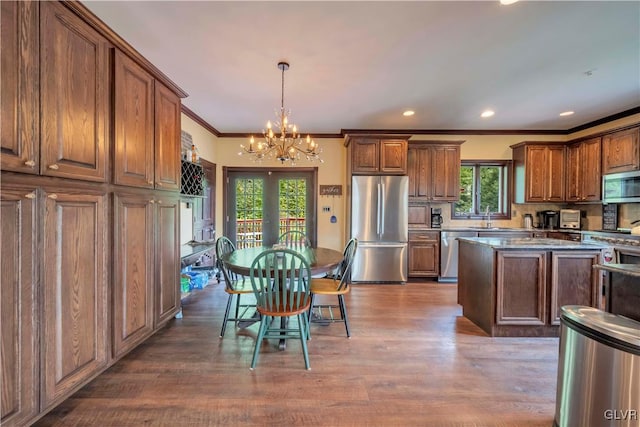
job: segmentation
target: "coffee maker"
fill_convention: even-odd
[[[551,210],[546,210],[542,211],[537,211],[536,213],[538,224],[538,228],[551,230],[558,229],[559,225],[559,211]]]
[[[442,209],[440,208],[431,208],[431,228],[441,228],[441,225],[443,221],[442,214]]]

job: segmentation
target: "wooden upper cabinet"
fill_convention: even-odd
[[[40,2],[40,130],[41,156],[40,173],[45,175],[105,182],[107,180],[109,95],[108,49],[106,39],[59,2]]]
[[[596,201],[601,200],[601,139],[599,137],[571,144],[567,147],[566,168],[566,201]]]
[[[38,72],[39,68],[38,55],[38,37],[34,37],[38,29],[38,2],[24,1],[0,1],[0,24],[2,31],[0,39],[0,52],[2,76],[0,82],[0,169],[35,174],[39,173],[40,149],[38,127]]]
[[[115,134],[114,179],[115,184],[149,188],[154,188],[154,78],[140,66],[121,52],[116,50],[114,64],[115,68],[114,121]]]
[[[356,138],[350,138],[352,163],[352,174],[369,174],[402,175],[406,174],[407,168],[407,143],[406,139],[390,139],[371,137],[360,137]]]
[[[419,143],[410,143],[408,149],[407,174],[409,178],[409,197],[416,200],[421,199],[433,201],[457,201],[459,197],[460,159],[460,141],[455,144],[438,142]]]
[[[37,224],[36,193],[35,189],[17,187],[4,183],[1,192],[0,219],[2,230],[0,267],[0,311],[2,315],[0,339],[2,348],[0,364],[2,367],[0,424],[4,426],[18,425],[28,425],[27,420],[35,415],[38,410],[39,383],[38,368],[39,364],[38,353],[39,336],[37,326],[40,320],[38,313],[38,286],[36,268],[39,261],[36,252],[37,236]],[[1,2],[4,14],[5,2]]]
[[[115,127],[114,184],[146,188],[155,188],[178,191],[180,187],[180,172],[181,168],[180,157],[181,103],[180,98],[122,52],[115,50]]]
[[[155,87],[155,183],[157,188],[176,190],[180,190],[181,168],[180,154],[181,144],[181,101],[179,97],[159,82],[156,80]]]
[[[613,133],[603,136],[602,141],[602,174],[608,174],[622,172],[640,170],[640,147],[639,149],[640,128],[635,128],[629,129]]]
[[[41,320],[42,394],[41,409],[45,410],[107,366],[108,358],[107,352],[110,327],[107,314],[109,299],[107,281],[108,255],[109,251],[107,219],[108,210],[106,192],[93,191],[82,194],[72,191],[57,191],[45,189],[45,211],[43,221],[43,246],[42,299],[43,303]]]
[[[543,202],[562,202],[565,198],[565,143],[529,142],[524,142],[512,146],[514,165],[514,199],[515,203],[532,202],[536,203]]]

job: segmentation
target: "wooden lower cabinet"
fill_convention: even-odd
[[[114,359],[121,357],[147,338],[160,326],[173,317],[180,309],[179,271],[180,267],[179,240],[179,198],[171,196],[160,196],[156,193],[139,193],[117,192],[114,195],[114,218],[115,222],[114,245],[113,352]]]
[[[409,232],[408,276],[412,277],[437,277],[439,274],[439,255],[440,233],[437,231],[422,231],[418,232]]]
[[[106,222],[108,209],[106,192],[80,193],[68,191],[44,190],[43,254],[41,339],[42,375],[42,409],[45,410],[68,396],[70,392],[106,367],[108,362],[108,350],[109,326],[107,321],[108,299],[107,272],[109,248]]]
[[[155,297],[156,305],[154,323],[156,328],[167,322],[179,312],[181,307],[180,280],[180,202],[178,197],[163,196],[156,199],[155,207],[156,211],[155,216],[155,258],[156,262]]]
[[[153,237],[154,229],[154,205],[151,197],[117,192],[114,196],[114,264],[113,287],[113,356],[117,359],[128,352],[153,333],[154,243]]]
[[[560,325],[560,308],[564,305],[578,305],[594,307],[604,309],[600,296],[600,275],[593,270],[593,266],[599,263],[600,253],[595,251],[581,251],[575,252],[552,252],[550,287],[550,325]]]
[[[0,426],[25,425],[27,420],[35,416],[39,410],[38,397],[39,384],[38,371],[38,334],[37,330],[38,314],[38,294],[36,268],[37,201],[35,188],[7,186],[3,185],[0,194],[1,250],[0,269],[0,311],[2,315],[0,340],[1,344],[1,401]]]
[[[466,242],[462,240],[459,245],[458,303],[463,306],[463,315],[491,336],[559,336],[559,308],[564,305],[580,305],[602,308],[599,293],[600,274],[592,268],[598,261],[601,252],[588,247],[557,249],[528,247],[516,248],[495,248],[489,245]]]

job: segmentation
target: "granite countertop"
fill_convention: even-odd
[[[553,250],[596,250],[604,248],[605,245],[594,243],[586,243],[563,240],[544,238],[530,238],[486,237],[460,237],[458,240],[470,243],[488,246],[494,249],[530,249]]]
[[[636,277],[640,277],[640,265],[636,264],[597,264],[592,268],[623,274]]]

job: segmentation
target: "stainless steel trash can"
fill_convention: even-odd
[[[563,306],[561,310],[561,325],[555,419],[553,425],[561,427],[585,426],[594,427],[606,426],[625,427],[640,427],[640,323],[625,317],[611,314],[591,307],[575,306]]]

